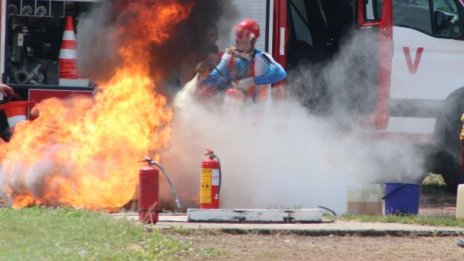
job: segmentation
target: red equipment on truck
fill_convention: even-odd
[[[77,79],[74,69],[76,65],[76,29],[82,14],[91,10],[93,6],[100,4],[98,0],[0,0],[0,11],[1,15],[0,24],[0,65],[1,81],[11,86],[20,100],[32,101],[38,103],[42,100],[52,97],[64,98],[73,95],[93,95],[93,88],[88,79]],[[8,127],[3,118],[0,122],[0,133]],[[2,134],[2,138],[8,138]]]

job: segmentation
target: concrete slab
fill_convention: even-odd
[[[444,227],[406,224],[388,223],[368,223],[353,221],[325,221],[317,223],[231,223],[222,222],[220,223],[204,222],[187,222],[188,218],[186,214],[160,214],[158,223],[154,225],[144,225],[148,230],[157,229],[190,229],[208,231],[218,231],[226,233],[241,234],[253,233],[258,234],[292,234],[312,236],[345,235],[380,236],[445,236],[464,236],[464,228],[460,227]],[[118,213],[110,215],[116,218],[125,219],[139,222],[137,213]]]
[[[248,222],[253,223],[257,222],[280,223],[309,222],[321,222],[323,212],[319,209],[187,209],[187,222],[194,222]]]

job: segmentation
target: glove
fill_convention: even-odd
[[[460,139],[461,145],[463,145],[464,147],[464,126],[462,126],[460,134]]]
[[[254,78],[253,77],[249,77],[238,81],[235,86],[236,88],[245,92],[247,92],[251,86],[255,84],[254,82]]]

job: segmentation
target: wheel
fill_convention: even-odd
[[[455,193],[457,192],[457,188],[459,184],[464,183],[464,175],[459,165],[459,160],[449,153],[444,151],[441,151],[434,155],[433,161],[437,163],[436,164],[432,172],[441,174],[447,186],[451,192]]]
[[[461,116],[464,112],[464,91],[461,90],[446,100],[444,107],[437,120],[435,131],[435,136],[437,139],[437,151],[431,159],[433,172],[441,174],[448,187],[455,193],[459,184],[464,183],[464,174],[460,167],[461,157],[461,144],[459,139],[459,135],[463,124],[461,121]]]

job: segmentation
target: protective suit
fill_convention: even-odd
[[[255,20],[249,19],[245,19],[234,27],[236,39],[236,47],[227,48],[223,55],[220,62],[202,82],[202,86],[215,89],[217,91],[223,91],[229,88],[234,87],[241,90],[254,102],[265,99],[269,96],[271,85],[285,79],[286,73],[282,66],[275,61],[269,54],[254,48],[256,41],[259,36],[259,27]]]

